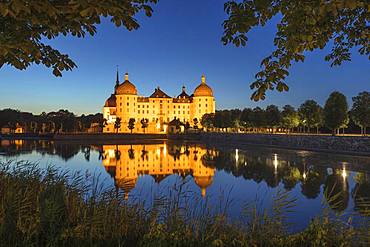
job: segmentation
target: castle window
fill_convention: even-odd
[[[201,110],[199,110],[199,113],[201,113]]]
[[[178,111],[178,114],[181,114],[181,111]]]
[[[180,105],[178,107],[180,110]]]
[[[149,108],[149,105],[147,105],[147,108]]]
[[[122,106],[122,103],[120,103],[120,106]]]
[[[199,107],[201,107],[201,104],[199,104]]]
[[[205,101],[208,101],[208,99],[205,99]]]
[[[149,110],[147,110],[147,114],[149,114]]]
[[[127,101],[127,106],[129,106],[129,103]]]
[[[129,100],[129,97],[127,97],[127,100]]]
[[[162,103],[162,100],[160,100],[160,103]]]
[[[183,114],[185,114],[185,111],[183,111]]]
[[[176,114],[176,111],[174,111],[174,114]]]
[[[188,113],[189,114],[190,114],[189,110]]]
[[[208,104],[207,104],[204,106],[208,107]]]

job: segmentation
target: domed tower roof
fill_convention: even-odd
[[[134,84],[131,83],[128,78],[128,73],[126,73],[125,76],[125,81],[116,88],[116,94],[123,95],[121,94],[128,95],[137,95],[137,90]]]
[[[106,100],[104,107],[116,107],[116,96],[114,94],[110,94],[112,95]]]
[[[204,75],[203,74],[201,84],[199,86],[198,85],[194,91],[194,96],[197,97],[202,96],[206,96],[213,97],[213,92],[211,88],[206,84],[206,79]]]
[[[194,180],[197,185],[201,188],[201,191],[202,197],[205,197],[206,193],[206,188],[210,185],[211,185],[213,181],[213,177],[211,176],[194,176]]]

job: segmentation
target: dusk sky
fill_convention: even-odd
[[[125,72],[129,73],[130,79],[136,86],[140,95],[149,96],[157,85],[170,96],[179,95],[183,84],[190,95],[199,83],[203,72],[207,78],[207,82],[213,89],[216,100],[217,109],[253,107],[258,106],[264,107],[269,104],[283,105],[290,104],[297,107],[306,99],[314,99],[323,105],[329,94],[335,90],[342,92],[350,99],[361,91],[370,90],[369,62],[367,57],[358,55],[355,49],[351,62],[346,62],[342,66],[331,68],[329,63],[324,61],[324,56],[330,51],[330,47],[324,50],[308,53],[305,62],[292,65],[287,82],[290,87],[289,93],[268,92],[266,101],[254,102],[249,99],[252,92],[249,87],[259,69],[260,61],[273,50],[273,38],[275,33],[276,19],[267,26],[253,30],[249,35],[247,47],[237,48],[232,45],[224,46],[220,40],[223,32],[222,23],[226,16],[223,10],[224,0],[189,0],[185,1],[175,0],[161,0],[154,8],[154,15],[150,18],[137,16],[141,26],[138,30],[130,32],[123,28],[117,28],[106,19],[98,28],[98,33],[92,37],[79,38],[62,36],[56,40],[48,41],[52,46],[69,55],[79,67],[70,72],[64,72],[62,77],[54,77],[51,70],[43,66],[33,65],[23,72],[7,66],[0,69],[0,86],[1,90],[0,109],[10,108],[37,113],[66,109],[79,114],[101,112],[105,101],[113,91],[117,64],[119,68],[121,81]]]

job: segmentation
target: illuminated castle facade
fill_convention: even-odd
[[[201,82],[195,89],[193,94],[188,95],[184,86],[181,92],[177,97],[173,98],[169,96],[158,87],[155,90],[149,97],[139,96],[135,85],[129,81],[129,77],[126,72],[123,83],[119,83],[118,72],[114,92],[106,101],[103,110],[103,116],[106,121],[103,132],[108,133],[112,132],[125,133],[130,133],[129,123],[130,119],[135,119],[135,123],[132,130],[133,133],[167,133],[169,124],[174,120],[179,121],[184,125],[188,122],[191,127],[195,125],[201,128],[201,118],[205,113],[215,113],[215,100],[212,89],[207,85],[205,76],[202,76]],[[121,120],[120,128],[115,128],[115,124],[117,117]],[[148,121],[147,127],[143,128],[142,119]]]

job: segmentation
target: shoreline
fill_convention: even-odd
[[[27,134],[1,135],[0,140],[45,140],[56,141],[65,143],[102,144],[136,144],[159,143],[167,141],[186,141],[202,143],[208,146],[234,147],[253,146],[282,149],[299,150],[358,156],[370,156],[370,137],[350,136],[333,136],[311,135],[299,135],[293,134],[289,135],[271,134],[237,133],[225,133],[204,132],[200,133],[178,134],[173,135],[161,134],[145,134],[143,133],[137,134],[95,133],[58,134],[54,135],[41,135]]]

